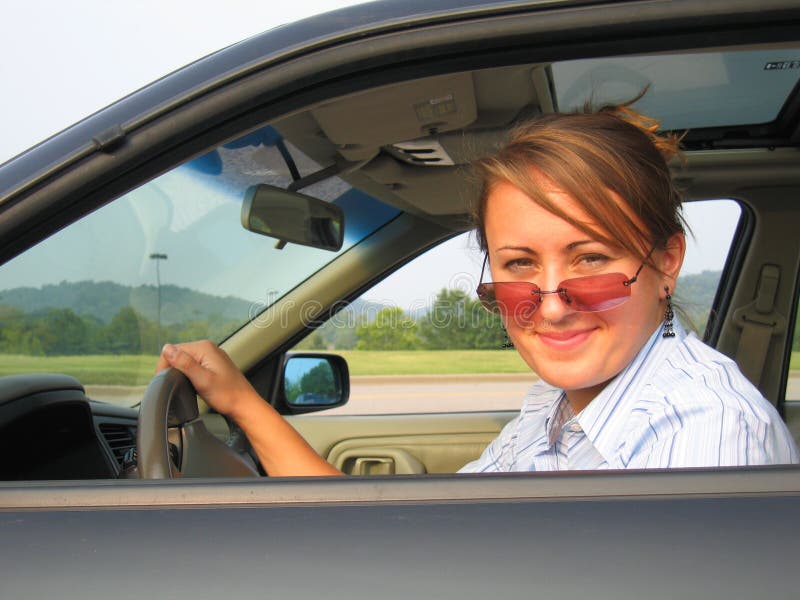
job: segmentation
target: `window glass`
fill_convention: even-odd
[[[792,348],[785,397],[786,402],[795,404],[792,408],[796,427],[800,427],[800,319],[796,319],[792,340]],[[796,439],[800,439],[799,434]],[[800,304],[797,308],[800,309]]]
[[[480,308],[475,293],[483,262],[473,234],[463,234],[434,248],[385,279],[300,343],[298,348],[331,351],[346,357],[351,371],[351,394],[349,404],[324,414],[424,413],[463,411],[518,410],[525,393],[536,378],[514,350],[501,348],[505,337],[498,319]],[[741,214],[741,207],[731,199],[686,203],[684,213],[692,232],[687,237],[687,253],[675,296],[676,304],[681,307],[686,325],[702,336]]]
[[[800,446],[800,320],[796,312],[795,317],[795,327],[793,333],[791,351],[784,398],[783,409],[783,417],[793,436],[796,443]],[[800,304],[798,304],[796,310],[800,310]]]
[[[741,206],[733,200],[708,200],[684,203],[684,216],[688,225],[686,257],[676,287],[675,300],[686,326],[702,337],[712,315],[711,311],[722,273],[729,255],[733,238],[742,215]]]
[[[649,86],[649,91],[636,105],[637,110],[660,121],[663,129],[679,129],[764,123],[774,121],[800,77],[800,50],[789,48],[761,50],[648,55],[576,60],[553,63],[552,70],[558,107],[562,112],[581,108],[587,100],[595,104],[618,103],[632,99]]]
[[[324,168],[282,140],[276,129],[265,127],[181,166],[115,200],[0,267],[0,375],[36,372],[60,372],[76,376],[86,387],[90,398],[130,405],[138,401],[152,374],[162,343],[207,338],[220,342],[280,297],[399,213],[335,177],[329,177],[302,192],[340,206],[348,223],[344,245],[339,253],[293,244],[277,249],[276,240],[244,229],[241,224],[242,201],[249,186],[265,183],[281,187]]]

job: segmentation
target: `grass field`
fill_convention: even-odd
[[[0,355],[0,375],[37,372],[57,372],[74,376],[85,385],[146,385],[153,376],[157,357],[153,355],[108,355],[39,357],[18,355]]]
[[[439,351],[342,351],[337,353],[346,359],[352,375],[395,375],[497,373],[521,373],[530,372],[529,368],[514,350],[441,350]]]
[[[514,350],[454,350],[450,351],[343,351],[338,353],[346,358],[352,375],[456,374],[477,373],[525,373],[529,369]],[[86,385],[146,385],[152,376],[157,359],[156,355],[82,356],[66,356],[42,357],[15,355],[0,355],[0,375],[37,372],[57,372],[72,375]]]
[[[342,351],[338,353],[346,358],[352,375],[411,375],[434,374],[452,375],[475,373],[526,373],[529,369],[514,350],[451,350],[447,351]],[[38,357],[15,355],[0,355],[0,375],[37,372],[57,372],[72,375],[86,385],[121,385],[130,386],[147,384],[153,374],[156,359],[155,355],[83,356]],[[800,352],[794,352],[789,366],[793,370],[800,370]]]

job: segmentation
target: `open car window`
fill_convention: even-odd
[[[293,409],[278,393],[284,352],[299,340],[294,350],[342,353],[354,378],[350,403],[317,416],[513,412],[535,376],[515,352],[497,349],[505,342],[499,320],[481,309],[474,294],[481,262],[467,237],[436,245],[463,230],[478,187],[465,175],[471,160],[498,145],[515,122],[530,115],[628,99],[648,88],[637,108],[660,120],[664,129],[686,130],[700,160],[674,173],[691,190],[688,220],[700,243],[683,272],[675,298],[686,317],[684,323],[702,337],[709,325],[726,321],[728,306],[713,306],[742,212],[734,200],[698,202],[720,188],[731,194],[771,178],[762,138],[728,136],[728,129],[769,123],[769,152],[786,143],[785,110],[797,85],[797,67],[784,47],[708,50],[556,61],[514,56],[497,65],[466,60],[444,72],[440,68],[382,77],[320,89],[274,111],[247,111],[228,121],[216,112],[217,129],[201,133],[228,141],[209,151],[197,137],[194,158],[174,167],[71,224],[0,267],[0,374],[60,372],[76,376],[92,398],[130,407],[138,403],[163,343],[209,338],[222,343],[268,401],[286,413]],[[335,253],[261,237],[241,228],[241,210],[247,191],[258,184],[301,191],[345,212],[345,244]],[[477,425],[482,436],[469,453],[494,437],[507,415]],[[716,146],[740,143],[761,153],[736,152],[717,165]],[[302,413],[325,407],[329,400],[299,393]],[[431,246],[433,250],[369,290],[384,274]],[[276,304],[288,320],[260,322],[260,312]],[[352,303],[314,331],[318,316],[347,303]],[[737,159],[750,168],[756,180],[743,180]],[[326,435],[312,435],[312,443],[326,453]],[[319,311],[299,315],[294,299]],[[438,263],[438,277],[428,278],[431,261]],[[779,173],[787,148],[777,148]],[[409,389],[406,377],[418,378],[423,384]],[[724,301],[736,292],[730,279]],[[737,182],[727,188],[721,180],[729,176]],[[217,433],[228,434],[223,422]]]
[[[475,292],[484,258],[471,231],[438,245],[386,278],[301,341],[294,350],[330,351],[347,357],[351,373],[351,399],[346,406],[326,411],[327,415],[455,412],[519,410],[524,394],[537,378],[516,351],[501,348],[506,338],[498,317],[481,308]],[[713,304],[743,214],[740,205],[734,200],[687,201],[683,211],[688,225],[686,257],[674,296],[684,324],[702,338],[710,322],[716,315]]]

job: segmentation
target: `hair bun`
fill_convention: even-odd
[[[648,85],[634,98],[626,102],[616,105],[607,105],[600,108],[598,112],[611,115],[635,127],[648,137],[667,163],[676,157],[685,163],[685,157],[680,147],[683,138],[687,132],[679,134],[672,132],[659,134],[660,124],[658,120],[640,113],[630,106],[642,98],[649,89]]]

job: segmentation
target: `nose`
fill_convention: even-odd
[[[574,312],[564,295],[558,292],[559,288],[560,280],[553,281],[552,278],[548,278],[547,284],[552,287],[542,287],[543,293],[536,296],[539,303],[538,309],[534,314],[535,321],[542,321],[557,322]]]

